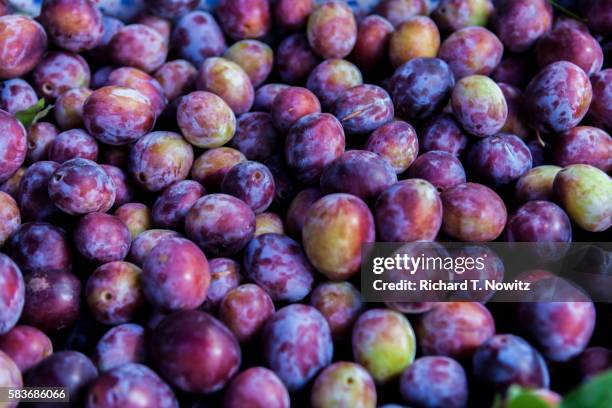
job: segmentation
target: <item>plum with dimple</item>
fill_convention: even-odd
[[[231,168],[224,177],[221,186],[221,192],[238,198],[251,207],[255,214],[259,214],[267,209],[273,201],[275,192],[275,183],[273,175],[265,165],[254,161],[248,161],[237,164]]]
[[[79,55],[74,53],[57,51],[48,53],[32,72],[32,80],[38,94],[47,99],[52,100],[56,98],[64,92],[74,88],[88,87],[90,82],[91,75],[89,66],[85,59]]]
[[[324,408],[340,406],[345,406],[365,408],[375,408],[377,399],[376,390],[374,381],[366,369],[358,364],[350,362],[336,362],[323,370],[317,377],[313,385],[311,393],[311,406],[314,408]]]

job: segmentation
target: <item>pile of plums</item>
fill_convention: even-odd
[[[387,407],[437,408],[488,407],[514,384],[534,391],[550,408],[557,407],[566,392],[612,366],[612,308],[545,270],[524,271],[531,281],[564,289],[567,302],[507,304],[489,302],[490,292],[468,302],[363,303],[358,287],[364,242],[460,241],[547,242],[609,241],[612,215],[612,1],[482,0],[217,0],[0,0],[0,387],[65,387],[73,405],[94,408],[190,408]],[[609,273],[611,253],[601,254]]]

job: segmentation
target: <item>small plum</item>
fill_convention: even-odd
[[[204,189],[198,182],[191,180],[184,180],[175,183],[166,188],[157,199],[154,204],[151,212],[153,224],[161,228],[179,229],[184,223],[184,219],[191,206],[205,193]]]
[[[44,2],[40,16],[40,20],[45,28],[51,40],[58,46],[72,52],[79,52],[95,48],[103,37],[104,29],[102,14],[91,1],[83,0],[52,0]]]
[[[96,345],[92,357],[92,361],[96,366],[99,372],[103,373],[121,365],[129,363],[144,363],[147,357],[146,346],[146,333],[144,327],[131,323],[126,323],[115,326],[106,332],[100,339]]]
[[[245,156],[238,150],[227,147],[211,148],[206,151],[194,161],[191,171],[191,178],[203,185],[207,192],[218,191],[224,177],[233,166],[247,160]]]
[[[4,288],[0,294],[0,335],[7,333],[15,326],[21,315],[24,307],[25,293],[25,285],[21,270],[13,260],[7,256],[0,253],[0,279]]]
[[[32,79],[38,94],[47,99],[52,100],[56,98],[64,92],[74,88],[88,87],[90,82],[91,74],[89,66],[85,59],[77,54],[66,52],[49,52],[42,60],[32,72]]]
[[[275,63],[278,74],[281,80],[286,83],[295,84],[303,82],[320,61],[311,48],[305,35],[297,33],[286,37],[279,45],[276,51]]]
[[[259,334],[269,317],[273,315],[275,311],[273,302],[269,295],[261,288],[254,284],[244,284],[229,291],[223,299],[220,305],[219,312],[220,319],[234,334],[239,342],[244,343],[254,340]]]
[[[150,229],[140,233],[133,239],[128,257],[128,260],[141,267],[145,258],[154,247],[164,239],[174,237],[180,237],[180,234],[176,231],[160,229]]]
[[[288,32],[298,31],[306,26],[307,20],[314,7],[314,0],[277,0],[274,6],[274,16],[276,25],[280,27],[283,31]]]
[[[276,128],[283,133],[287,133],[294,124],[300,119],[310,114],[321,112],[321,106],[319,101],[315,94],[305,88],[299,87],[290,87],[281,91],[274,100],[271,109],[272,121]]]
[[[155,73],[154,76],[160,85],[166,97],[169,101],[173,101],[179,97],[188,93],[194,89],[197,76],[197,69],[188,61],[182,59],[178,59],[164,63]]]
[[[126,172],[118,167],[111,165],[105,164],[100,165],[108,175],[112,179],[115,186],[116,194],[115,199],[114,206],[120,206],[131,201],[134,197],[134,192]]]
[[[370,15],[359,21],[357,39],[351,55],[351,60],[363,71],[367,73],[376,73],[380,66],[388,61],[388,52],[389,40],[394,30],[393,25],[383,17],[376,15]]]
[[[332,336],[335,341],[343,341],[349,338],[352,327],[362,310],[362,304],[359,291],[350,282],[324,282],[317,286],[312,292],[310,299],[310,304],[318,310],[325,318],[330,328]]]
[[[249,77],[253,86],[256,87],[262,84],[268,77],[273,67],[273,52],[271,47],[261,41],[255,40],[243,40],[235,43],[226,50],[223,57],[234,62],[242,67]]]
[[[263,367],[252,367],[243,371],[233,379],[226,389],[223,404],[223,408],[241,408],[247,406],[253,408],[290,408],[290,396],[284,384],[273,371]]]
[[[25,110],[35,104],[38,100],[38,96],[30,84],[22,79],[18,78],[14,78],[0,83],[0,109],[4,110],[13,115],[18,112]]]
[[[321,57],[326,59],[337,58],[345,58],[351,51],[355,44],[357,36],[357,24],[352,11],[346,4],[339,2],[326,2],[315,8],[308,18],[307,29],[306,28],[308,41],[314,52]]]
[[[236,129],[236,119],[234,113],[228,104],[220,97],[213,93],[201,91],[197,91],[181,97],[177,110],[177,122],[182,134],[188,142],[195,146],[203,148],[211,148],[223,146],[233,137]]]
[[[152,73],[164,63],[167,57],[168,51],[167,43],[159,32],[152,28],[142,24],[131,24],[123,27],[112,37],[108,47],[108,52],[111,60],[118,66],[125,66],[138,68],[148,73]]]
[[[275,184],[273,175],[267,167],[260,163],[252,161],[247,161],[237,164],[231,168],[224,177],[221,186],[221,192],[238,198],[250,206],[255,214],[259,214],[267,209],[273,201],[275,192]]]
[[[122,205],[115,210],[114,215],[120,219],[127,227],[130,232],[131,238],[133,241],[139,234],[152,227],[152,219],[150,209],[142,203],[131,202]]]
[[[243,279],[241,273],[240,264],[232,259],[226,258],[214,258],[209,261],[209,268],[211,279],[205,302],[201,307],[205,310],[216,310],[227,293],[240,285]]]
[[[552,201],[553,197],[553,183],[557,174],[562,168],[557,166],[549,165],[543,165],[532,168],[517,180],[515,191],[516,198],[521,202],[524,202],[537,200]]]
[[[379,2],[375,9],[375,13],[387,19],[395,27],[411,17],[418,15],[428,15],[428,1],[424,0],[384,0]]]
[[[130,232],[127,226],[118,217],[109,214],[92,212],[81,218],[75,227],[74,232],[74,239],[75,247],[82,256],[89,260],[100,263],[104,263],[123,260],[127,255],[130,247],[131,239]]]
[[[47,34],[42,26],[33,19],[24,15],[16,14],[10,14],[0,17],[0,47],[3,51],[3,57],[0,63],[0,79],[12,79],[24,75],[30,71],[40,62],[47,47]]]
[[[221,29],[213,16],[206,11],[196,10],[182,16],[176,24],[172,33],[171,42],[172,47],[177,53],[179,57],[183,58],[193,64],[196,69],[209,57],[222,55],[226,49],[227,45]]]
[[[106,85],[113,86],[119,86],[134,89],[138,91],[149,100],[156,116],[159,117],[166,106],[167,102],[163,89],[157,80],[151,75],[137,68],[131,67],[122,67],[114,70],[109,74]]]
[[[513,1],[505,1],[497,5],[492,21],[493,29],[506,48],[512,52],[524,52],[533,46],[539,38],[546,34],[551,30],[553,22],[553,9],[550,3],[545,0],[517,0]]]
[[[27,274],[51,270],[70,271],[72,264],[72,253],[64,230],[60,228],[50,224],[42,222],[29,222],[21,225],[12,235],[6,243],[6,250],[24,273]]]
[[[28,144],[27,160],[33,163],[44,160],[48,157],[48,151],[53,141],[59,132],[58,128],[54,125],[48,122],[38,122],[29,126],[27,138]]]
[[[470,26],[486,26],[489,19],[494,10],[494,6],[491,0],[442,0],[436,9],[432,13],[433,18],[441,30],[448,32],[455,31]]]
[[[54,116],[59,127],[64,130],[68,130],[76,128],[83,127],[83,109],[85,102],[92,92],[89,88],[82,87],[68,90],[60,94],[56,100],[54,110]]]
[[[442,191],[459,184],[466,182],[466,176],[465,171],[460,161],[453,154],[443,151],[437,151],[433,150],[425,153],[417,158],[409,169],[408,174],[410,178],[424,179],[433,185],[438,191]]]
[[[466,76],[478,74],[483,75],[487,75],[491,74],[501,61],[503,54],[503,46],[501,42],[493,33],[486,29],[481,27],[466,27],[451,34],[442,44],[440,48],[439,57],[447,62],[452,70],[456,80],[458,80]]]
[[[331,110],[341,123],[345,131],[350,134],[368,134],[394,119],[394,106],[390,96],[384,89],[375,85],[363,84],[351,88],[342,93],[334,103]]]
[[[256,215],[256,227],[255,231],[254,236],[257,236],[269,233],[275,233],[283,235],[285,234],[284,229],[283,222],[279,215],[275,213],[269,212],[265,212]]]
[[[236,131],[230,143],[231,146],[243,153],[248,160],[263,161],[279,151],[279,136],[277,131],[273,124],[271,114],[264,112],[248,112],[241,115],[238,119],[236,125]]]
[[[346,60],[340,59],[328,59],[316,66],[311,72],[307,81],[306,87],[316,95],[324,108],[329,109],[337,99],[341,96],[348,90],[363,83],[362,74],[356,66]]]
[[[0,139],[0,182],[4,182],[10,178],[24,162],[27,154],[27,138],[26,131],[22,124],[11,114],[3,110],[0,110],[0,126],[3,130]]]
[[[205,60],[200,68],[197,81],[197,89],[210,92],[215,94],[222,98],[237,115],[247,112],[251,109],[254,101],[254,88],[246,72],[236,63],[221,57],[210,57]]]
[[[501,134],[484,138],[476,142],[470,149],[467,156],[467,163],[473,179],[479,179],[488,184],[495,186],[507,185],[519,178],[529,170],[532,166],[532,158],[530,150],[524,142],[516,135],[499,133]]]
[[[282,90],[287,89],[290,85],[275,83],[269,83],[261,86],[255,91],[255,98],[254,103],[252,109],[253,113],[262,112],[270,113],[273,105],[274,100],[276,97]]]
[[[416,58],[432,58],[437,56],[440,48],[440,33],[437,26],[429,17],[423,16],[413,16],[401,23],[390,36],[389,45],[389,55],[391,63],[394,67],[398,67]]]
[[[311,393],[311,406],[314,408],[329,408],[341,406],[346,406],[364,408],[375,408],[377,398],[375,383],[368,371],[361,366],[351,362],[336,362],[323,370],[317,377],[313,385]]]
[[[228,36],[234,40],[241,40],[249,38],[258,38],[267,34],[271,27],[270,8],[269,0],[220,0],[216,11],[221,25]]]
[[[50,145],[48,151],[48,156],[49,160],[59,163],[63,163],[71,159],[80,158],[96,161],[98,156],[98,144],[94,138],[85,131],[81,129],[71,129],[57,134],[53,141]]]
[[[0,191],[0,249],[11,235],[18,229],[21,224],[21,214],[17,202],[9,194]]]
[[[425,122],[419,134],[419,146],[422,151],[426,152],[434,150],[444,151],[452,154],[457,157],[461,157],[468,143],[468,139],[453,116],[449,114],[443,114],[434,116]]]
[[[12,359],[22,373],[24,373],[47,357],[53,353],[53,346],[50,339],[41,331],[33,327],[24,325],[18,325],[0,337],[0,350],[2,351]]]

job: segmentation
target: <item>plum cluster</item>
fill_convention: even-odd
[[[488,304],[493,293],[478,293],[471,302],[363,304],[358,286],[363,244],[377,241],[558,242],[610,240],[612,213],[612,1],[552,2],[545,0],[149,0],[0,0],[0,387],[67,387],[73,405],[91,408],[175,408],[399,407],[438,408],[488,407],[514,384],[534,390],[550,408],[557,407],[566,391],[612,366],[611,308],[594,304],[587,295],[545,270],[525,271],[529,281],[562,290],[567,303]],[[503,267],[490,260],[486,277],[503,277]]]

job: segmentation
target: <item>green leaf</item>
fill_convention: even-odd
[[[39,99],[35,104],[24,110],[15,113],[15,116],[26,128],[35,123],[36,123],[47,115],[53,107],[53,105],[48,105],[46,108],[44,99]]]
[[[567,395],[560,406],[560,408],[582,408],[586,407],[591,408],[607,408],[612,407],[612,369],[595,377]]]
[[[507,392],[505,408],[550,408],[550,405],[544,401],[538,396],[530,390],[522,388],[518,386],[512,386]]]
[[[557,2],[553,0],[549,0],[552,6],[560,12],[565,15],[572,18],[586,23],[588,20],[574,13],[563,6],[561,5]]]

